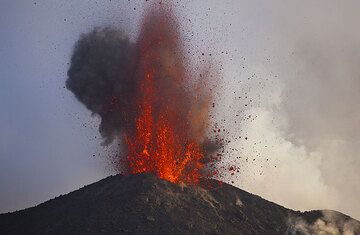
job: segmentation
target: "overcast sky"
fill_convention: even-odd
[[[211,52],[213,63],[220,68],[220,85],[218,103],[224,104],[216,111],[218,121],[223,119],[233,141],[227,148],[238,149],[227,157],[227,162],[236,162],[241,168],[241,174],[227,180],[237,186],[288,207],[301,210],[328,208],[338,210],[360,219],[360,155],[360,108],[360,32],[358,28],[360,3],[356,0],[342,1],[328,0],[312,1],[251,0],[247,1],[232,0],[222,1],[197,0],[174,4],[182,26],[185,45],[193,51],[191,55],[195,67],[199,65],[198,55],[205,51]],[[103,1],[39,1],[3,0],[0,9],[0,212],[11,211],[31,206],[98,180],[114,172],[106,159],[112,148],[100,147],[101,140],[97,128],[99,122],[63,87],[73,46],[81,34],[99,26],[112,26],[124,30],[135,41],[142,13],[150,2],[121,0]],[[235,136],[246,136],[249,140],[239,139]],[[241,156],[240,161],[235,155]]]

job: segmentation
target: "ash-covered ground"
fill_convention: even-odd
[[[109,177],[68,194],[63,195],[31,208],[15,212],[0,215],[0,234],[360,234],[360,222],[338,212],[332,211],[315,211],[305,212],[293,211],[227,184],[216,181],[210,181],[211,186],[207,189],[197,186],[188,186],[184,184],[175,184],[147,174],[125,176],[119,175]]]

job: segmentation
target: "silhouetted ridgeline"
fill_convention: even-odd
[[[314,211],[302,213],[285,208],[227,184],[207,190],[196,186],[177,185],[157,178],[151,175],[134,175],[126,176],[116,175],[104,179],[63,196],[53,199],[34,207],[19,211],[0,215],[0,234],[127,234],[259,234],[314,234],[324,231],[335,234],[349,233],[347,234],[360,234],[360,222],[338,212],[332,211]]]

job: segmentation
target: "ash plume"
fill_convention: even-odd
[[[137,110],[133,107],[137,83],[135,75],[136,49],[135,44],[129,41],[125,34],[117,30],[110,28],[103,29],[95,29],[91,32],[87,34],[83,34],[75,46],[71,61],[71,65],[68,71],[68,78],[66,82],[66,88],[73,92],[77,99],[85,105],[92,113],[101,116],[101,121],[99,130],[104,140],[105,145],[111,143],[116,135],[125,129],[129,130],[131,125],[130,120],[134,118]]]
[[[127,155],[122,159],[118,159],[120,164],[114,163],[120,172],[125,168],[127,173],[152,173],[171,182],[177,182],[198,183],[200,178],[205,174],[205,165],[208,161],[205,157],[213,148],[206,135],[209,116],[209,105],[211,101],[211,95],[205,89],[204,81],[197,87],[192,84],[194,75],[190,73],[186,66],[186,58],[181,41],[179,25],[172,11],[162,9],[158,11],[149,11],[144,17],[139,35],[136,43],[132,43],[124,34],[116,30],[108,28],[95,30],[82,36],[75,46],[66,83],[67,88],[94,114],[99,115],[101,119],[99,130],[104,140],[105,145],[111,143],[115,138],[119,138],[125,146],[121,151]]]

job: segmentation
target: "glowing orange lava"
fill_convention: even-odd
[[[139,112],[135,125],[135,132],[125,137],[128,153],[127,157],[128,169],[130,173],[152,173],[163,179],[176,183],[184,183],[197,184],[200,179],[204,165],[203,161],[204,155],[199,136],[194,134],[195,130],[194,123],[199,123],[193,116],[191,112],[193,106],[192,95],[186,84],[186,76],[181,49],[179,45],[179,34],[172,18],[168,15],[151,13],[145,19],[139,41],[140,55],[137,74],[140,78],[139,88],[141,96],[136,104]]]

